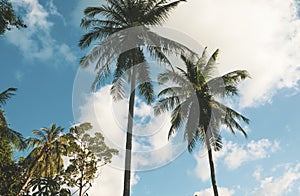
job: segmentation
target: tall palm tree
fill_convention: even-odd
[[[63,161],[62,156],[67,155],[68,151],[69,144],[68,135],[63,134],[64,129],[58,126],[58,127],[53,123],[50,128],[43,127],[41,130],[33,130],[33,133],[38,137],[32,137],[27,139],[29,148],[31,147],[35,148],[31,152],[26,158],[23,163],[26,169],[26,180],[23,186],[21,192],[26,188],[29,181],[33,178],[38,177],[36,178],[45,177],[51,178],[55,177],[55,175],[60,173],[63,166]]]
[[[175,8],[179,3],[186,0],[106,0],[106,4],[99,7],[89,7],[84,10],[85,16],[80,25],[90,31],[80,39],[79,45],[82,49],[90,46],[92,42],[96,40],[100,41],[92,50],[89,54],[81,59],[81,66],[86,67],[95,62],[97,74],[92,89],[100,81],[106,78],[111,72],[112,60],[116,59],[113,85],[111,89],[111,93],[116,101],[125,97],[125,89],[126,83],[130,83],[130,90],[126,142],[125,169],[123,196],[130,196],[131,151],[132,147],[132,136],[135,96],[136,92],[135,88],[137,85],[140,95],[144,96],[148,103],[152,102],[154,98],[153,87],[149,79],[149,65],[146,63],[145,48],[151,56],[160,61],[170,63],[163,52],[170,50],[176,51],[181,50],[183,46],[160,36],[151,31],[149,25],[160,25],[167,19],[169,12]]]
[[[26,144],[22,135],[22,134],[9,128],[9,125],[6,120],[4,111],[0,109],[0,136],[1,140],[6,140],[10,143],[13,144],[14,147],[19,150],[25,149],[27,145]],[[6,104],[8,99],[15,95],[14,92],[18,89],[14,88],[8,88],[8,89],[0,93],[0,107],[1,107]]]
[[[234,135],[236,130],[240,131],[247,137],[246,133],[239,123],[239,120],[249,124],[249,120],[245,117],[219,101],[221,98],[225,98],[229,96],[233,96],[238,94],[237,84],[241,81],[249,77],[248,71],[242,70],[233,71],[222,76],[218,77],[214,77],[214,72],[218,51],[217,49],[207,61],[206,57],[206,47],[201,57],[194,55],[188,58],[183,55],[181,57],[186,66],[186,70],[178,68],[179,72],[167,71],[159,75],[158,79],[159,83],[164,84],[171,81],[177,86],[167,88],[161,91],[158,96],[162,97],[155,106],[154,110],[157,115],[163,112],[172,111],[171,116],[171,129],[170,127],[168,138],[182,127],[184,127],[184,138],[188,143],[188,149],[191,153],[195,148],[198,141],[207,147],[210,168],[211,178],[214,194],[216,196],[218,195],[212,152],[212,147],[216,152],[222,148],[222,138],[219,130],[221,125],[225,125]]]

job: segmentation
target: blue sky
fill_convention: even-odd
[[[233,136],[223,129],[224,147],[222,151],[214,154],[216,166],[217,183],[220,188],[220,195],[300,195],[300,164],[298,148],[300,135],[300,95],[299,91],[300,69],[300,21],[298,17],[296,3],[292,0],[279,1],[275,0],[263,0],[259,1],[247,0],[229,0],[225,2],[217,0],[191,0],[174,11],[165,26],[172,29],[174,34],[180,33],[178,41],[195,40],[196,45],[207,46],[211,52],[220,47],[219,64],[219,73],[223,73],[236,69],[247,69],[253,78],[241,84],[240,98],[228,103],[251,119],[250,125],[246,127],[249,135],[247,140],[239,134]],[[1,78],[0,91],[10,87],[18,87],[17,93],[4,108],[9,122],[12,128],[21,132],[26,136],[30,136],[32,130],[55,123],[66,128],[79,121],[91,121],[96,129],[104,131],[109,144],[122,149],[126,109],[126,102],[113,103],[109,94],[109,84],[93,94],[88,93],[90,83],[87,79],[93,73],[79,69],[79,59],[89,50],[81,51],[77,45],[80,37],[84,32],[79,28],[83,8],[97,4],[96,0],[61,1],[57,0],[42,1],[34,0],[12,0],[16,9],[23,15],[28,28],[19,31],[13,30],[0,37]],[[143,152],[135,156],[134,165],[138,170],[148,170],[135,172],[133,178],[132,195],[185,196],[202,195],[211,195],[209,174],[207,168],[207,160],[205,152],[200,148],[192,154],[176,148],[166,140],[165,133],[168,126],[168,114],[161,117],[154,117],[150,107],[145,104],[142,99],[136,107],[138,119],[135,130],[157,131],[145,139],[135,137],[134,150]],[[111,166],[103,168],[100,178],[96,180],[90,195],[95,196],[100,194],[106,196],[121,195],[123,179],[121,170],[123,158],[122,154],[115,158]],[[154,149],[159,149],[157,153],[152,153]],[[146,126],[143,119],[149,122]]]

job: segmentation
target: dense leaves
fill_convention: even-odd
[[[86,132],[91,131],[92,127],[90,123],[84,123],[78,126],[75,126],[70,129],[70,133],[73,137],[73,142],[72,140],[71,147],[72,151],[69,157],[69,161],[70,163],[66,170],[63,173],[64,182],[70,187],[76,187],[79,189],[77,191],[79,196],[85,195],[88,190],[92,185],[91,185],[94,179],[97,175],[98,168],[108,163],[110,163],[113,156],[114,155],[118,154],[118,150],[109,148],[104,142],[104,138],[100,132],[97,132],[92,136]]]
[[[50,178],[51,177],[46,177],[44,178],[41,177],[37,178],[32,178],[28,184],[28,189],[31,190],[26,192],[28,193],[24,193],[23,196],[69,196],[71,195],[71,191],[70,190],[66,188],[62,188],[62,186],[64,183],[60,177]]]
[[[26,26],[20,18],[21,17],[16,16],[16,15],[11,3],[6,0],[1,0],[0,3],[0,35],[5,33],[5,31],[10,30],[14,27],[18,28],[18,29],[22,28],[26,28]]]

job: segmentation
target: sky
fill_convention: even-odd
[[[237,69],[247,69],[252,77],[239,85],[240,97],[227,101],[230,106],[241,112],[250,119],[250,125],[243,125],[248,134],[247,140],[240,133],[234,136],[226,130],[221,130],[224,145],[221,151],[214,153],[217,180],[220,196],[249,195],[300,195],[300,158],[298,150],[300,134],[300,95],[299,91],[300,69],[300,21],[297,7],[299,3],[293,0],[188,0],[171,13],[169,19],[164,25],[165,35],[185,44],[201,53],[201,48],[207,46],[210,53],[219,48],[218,67],[219,75]],[[1,78],[0,92],[11,86],[18,88],[17,93],[4,108],[11,128],[20,132],[26,137],[31,136],[31,131],[55,123],[67,129],[75,123],[88,121],[92,123],[95,131],[101,130],[110,146],[119,149],[120,153],[111,164],[102,168],[90,191],[91,196],[101,195],[114,196],[122,194],[125,133],[127,110],[127,101],[114,102],[109,94],[110,84],[105,82],[96,92],[89,92],[93,75],[93,68],[84,70],[79,67],[79,59],[90,50],[80,50],[77,43],[84,32],[79,26],[82,16],[82,11],[85,7],[100,5],[102,1],[92,0],[47,0],[11,0],[15,8],[29,28],[20,30],[13,30],[0,37]],[[185,196],[205,196],[212,195],[208,165],[207,155],[201,145],[191,154],[186,151],[179,132],[174,140],[167,141],[167,133],[170,126],[168,113],[155,117],[151,106],[146,105],[142,98],[137,97],[133,148],[134,154],[133,158],[132,195]],[[155,85],[156,92],[162,88]]]

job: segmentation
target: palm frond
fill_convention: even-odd
[[[235,129],[242,132],[245,137],[247,137],[247,133],[246,132],[241,126],[237,120],[242,121],[247,124],[249,124],[249,119],[244,116],[241,114],[230,108],[219,102],[215,101],[213,101],[214,103],[215,104],[224,111],[225,114],[222,119],[224,124],[230,129],[233,134],[235,134]]]
[[[201,70],[202,70],[204,69],[207,62],[207,47],[205,47],[202,53],[201,57],[198,57],[198,60],[195,65]]]
[[[16,94],[14,92],[18,91],[17,90],[17,88],[8,88],[8,89],[0,93],[0,106],[4,105],[6,104],[8,99],[12,97],[12,96]]]
[[[232,96],[237,95],[238,95],[238,89],[237,87],[240,81],[247,79],[245,78],[250,78],[250,77],[249,73],[245,70],[237,70],[232,72],[231,72],[224,75],[220,77],[216,77],[211,79],[207,82],[207,84],[209,87],[212,94],[217,95],[224,97],[228,95]]]
[[[158,97],[165,96],[170,96],[183,95],[187,92],[183,90],[185,89],[181,87],[169,87],[167,88],[166,88],[159,92],[158,96],[157,94]]]
[[[137,78],[138,84],[139,94],[145,98],[148,104],[153,102],[154,100],[154,91],[150,76],[149,66],[147,62],[136,65],[138,66],[137,67]]]
[[[200,138],[197,131],[199,126],[199,120],[200,116],[199,111],[199,106],[197,102],[193,101],[190,106],[185,127],[184,135],[184,139],[187,140],[188,144],[188,151],[191,152],[194,150],[196,143]]]
[[[80,27],[81,26],[83,28],[87,29],[91,28],[91,29],[98,26],[106,26],[112,28],[118,28],[122,27],[123,24],[117,21],[107,20],[103,20],[91,18],[83,18],[81,21]]]
[[[145,14],[143,24],[146,25],[160,25],[164,22],[165,22],[169,15],[170,11],[176,8],[180,2],[187,1],[185,0],[179,0],[170,3],[166,3],[166,1],[161,1],[159,2],[148,10],[149,11]]]
[[[151,57],[154,59],[158,60],[159,63],[164,63],[171,67],[172,70],[173,68],[172,64],[168,58],[163,52],[160,47],[156,46],[146,46],[149,52]]]
[[[203,75],[206,79],[207,80],[213,77],[216,64],[217,57],[219,53],[219,49],[217,49],[211,56],[209,59],[202,72]]]
[[[119,66],[118,66],[114,74],[114,79],[112,83],[112,86],[110,90],[111,95],[112,95],[114,100],[117,101],[122,99],[125,98],[125,86],[127,85],[126,78],[128,77],[127,74],[125,74],[123,69]]]
[[[171,135],[175,133],[176,130],[180,129],[182,125],[186,122],[188,116],[188,112],[190,108],[191,103],[190,100],[187,100],[177,106],[172,112],[171,117],[171,125],[172,125],[169,131],[168,135],[168,139],[170,139]]]
[[[190,90],[191,86],[190,82],[185,78],[187,77],[178,74],[178,73],[168,70],[166,72],[159,74],[158,79],[157,77],[159,85],[160,84],[164,84],[170,81],[171,81],[178,85],[187,89],[188,90]]]
[[[161,99],[156,103],[154,107],[154,111],[155,115],[158,115],[164,112],[172,110],[177,105],[180,103],[180,95],[176,95],[174,96],[173,96]]]
[[[2,140],[6,140],[12,144],[13,144],[14,147],[19,150],[23,150],[27,147],[27,143],[26,143],[22,134],[16,131],[11,129],[6,121],[6,120],[5,116],[4,111],[0,110],[0,137]]]

